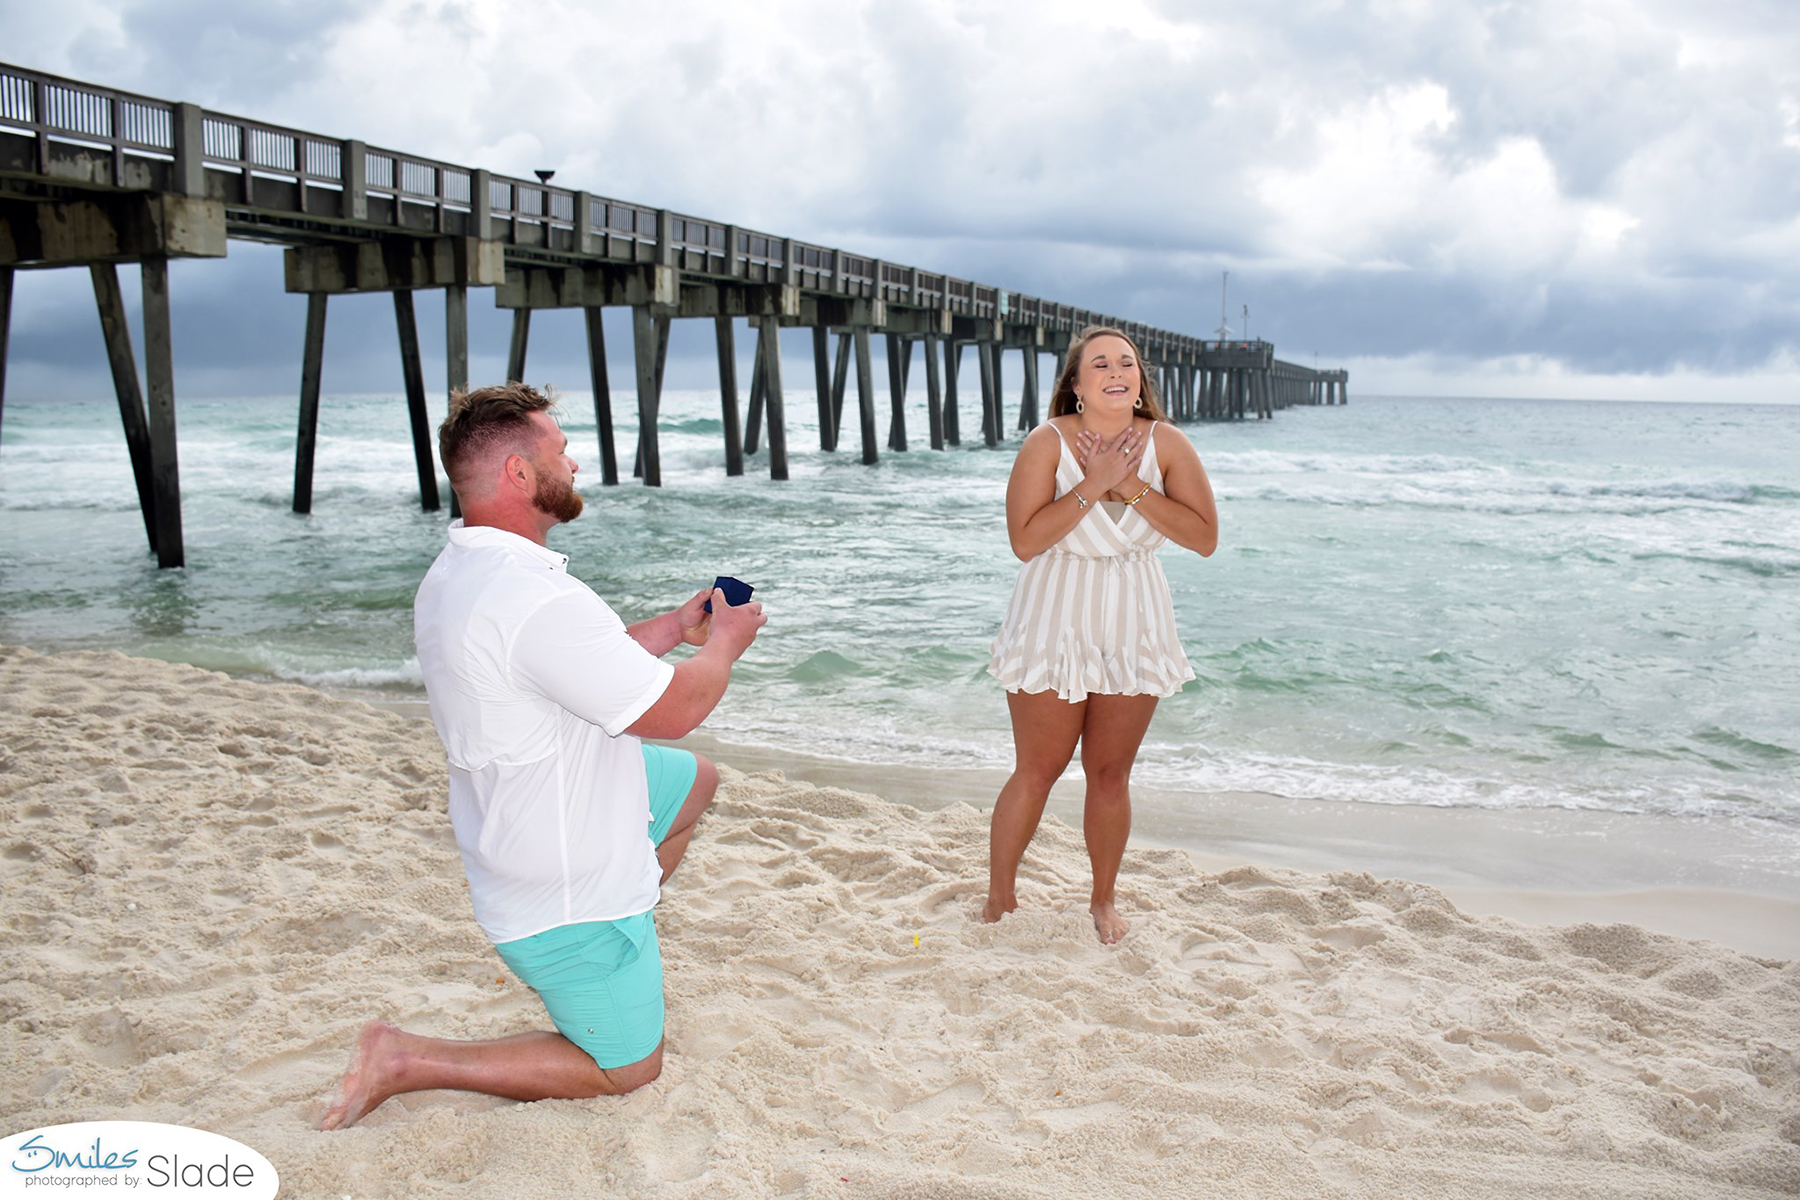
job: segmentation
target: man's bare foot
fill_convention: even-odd
[[[1016,909],[1018,904],[1016,896],[1009,894],[1003,897],[997,897],[990,892],[982,913],[982,920],[987,923],[993,923],[999,921],[1002,917]]]
[[[361,1032],[349,1066],[341,1081],[337,1099],[320,1122],[319,1128],[324,1131],[349,1128],[392,1095],[392,1065],[403,1032],[382,1021],[370,1021]]]
[[[1096,930],[1102,943],[1113,944],[1121,940],[1129,928],[1129,924],[1118,912],[1115,906],[1109,903],[1091,905],[1090,910]]]

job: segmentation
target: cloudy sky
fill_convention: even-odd
[[[1789,0],[1379,0],[1262,5],[1136,0],[797,0],[769,3],[502,3],[497,0],[59,0],[0,0],[5,62],[512,175],[553,166],[560,184],[806,239],[1199,334],[1221,322],[1221,273],[1229,270],[1229,319],[1295,362],[1348,366],[1354,393],[1800,401],[1800,23]],[[235,242],[227,261],[178,264],[175,280],[178,387],[190,393],[284,394],[296,390],[304,303],[282,293],[279,251]],[[12,330],[12,395],[109,390],[86,273],[62,270],[21,276]],[[333,303],[326,388],[378,392],[400,386],[388,301],[363,296]],[[530,378],[585,386],[579,320],[552,313],[534,325]],[[475,374],[503,370],[507,324],[476,294]],[[675,383],[704,384],[708,334],[679,332]],[[420,299],[430,355],[442,302]]]

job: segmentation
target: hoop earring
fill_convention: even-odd
[[[1075,402],[1075,411],[1078,415],[1084,411],[1084,403],[1078,395]]]
[[[1141,395],[1134,401],[1134,408],[1141,410],[1144,406],[1143,398]]]

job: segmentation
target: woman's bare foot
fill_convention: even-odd
[[[993,923],[999,921],[1002,917],[1016,909],[1018,904],[1016,896],[1010,893],[1000,898],[991,892],[982,911],[982,920],[987,923]]]
[[[395,1027],[380,1021],[370,1021],[362,1030],[350,1064],[341,1081],[337,1099],[320,1122],[319,1128],[324,1131],[349,1128],[392,1095],[392,1066],[404,1033]]]
[[[1114,944],[1121,940],[1129,928],[1129,923],[1119,914],[1113,903],[1098,903],[1090,905],[1090,910],[1100,941],[1105,944]]]

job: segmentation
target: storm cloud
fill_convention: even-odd
[[[1221,322],[1221,272],[1231,272],[1225,317],[1294,361],[1351,367],[1357,390],[1800,400],[1800,26],[1785,3],[1568,2],[1227,4],[1043,3],[512,4],[413,0],[244,6],[208,0],[38,5],[2,0],[6,60],[35,69],[515,175],[554,167],[557,183],[857,251],[1202,335]],[[181,387],[285,393],[296,387],[303,304],[282,292],[276,254],[234,242],[228,262],[183,264],[174,279]],[[23,274],[14,319],[10,391],[105,391],[106,375],[85,272]],[[390,315],[376,298],[360,299],[373,318],[332,319],[327,387],[385,391],[399,382]],[[577,321],[534,327],[532,376],[585,381]],[[505,321],[474,297],[476,363],[502,361]]]

